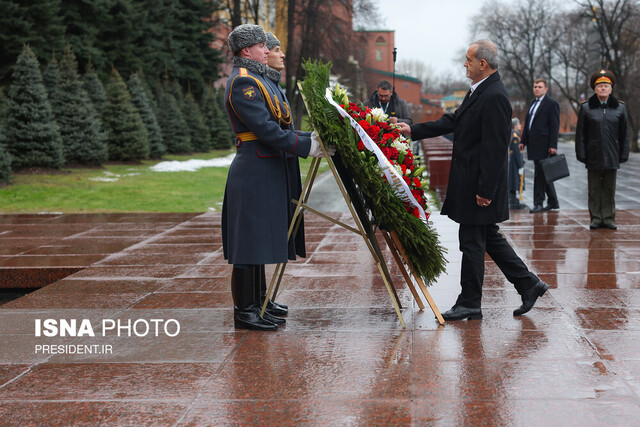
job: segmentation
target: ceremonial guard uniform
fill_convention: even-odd
[[[225,191],[222,215],[222,234],[224,256],[234,267],[232,278],[232,291],[234,299],[234,321],[237,328],[271,330],[277,328],[273,321],[285,322],[265,313],[264,319],[259,316],[260,296],[260,282],[255,268],[268,263],[284,263],[295,258],[295,245],[293,239],[287,242],[287,233],[293,210],[291,202],[291,178],[287,163],[287,155],[306,158],[317,143],[312,136],[297,133],[289,129],[291,117],[288,105],[282,103],[264,77],[268,68],[265,64],[243,55],[245,48],[265,43],[266,36],[261,26],[246,24],[236,27],[229,36],[229,46],[234,53],[233,70],[228,80],[225,94],[226,108],[236,135],[237,152],[229,170]]]

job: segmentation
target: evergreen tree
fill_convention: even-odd
[[[202,114],[198,105],[190,92],[185,97],[182,109],[189,133],[193,149],[196,152],[207,152],[211,149],[212,145],[208,130],[204,123]]]
[[[163,142],[161,130],[158,124],[155,113],[152,107],[152,103],[148,96],[141,79],[134,72],[131,76],[128,82],[128,86],[131,93],[133,103],[136,107],[147,130],[149,141],[149,149],[150,147],[149,157],[155,159],[161,158],[166,151],[166,147]]]
[[[202,108],[204,120],[209,130],[210,139],[212,143],[212,147],[216,149],[223,149],[228,148],[233,144],[234,135],[232,131],[225,111],[221,111],[219,107],[219,102],[215,90],[209,87],[205,92],[202,103]]]
[[[53,94],[57,89],[58,84],[60,79],[60,74],[59,65],[56,59],[54,54],[43,74],[43,82],[50,100],[57,95]]]
[[[106,25],[108,0],[61,0],[61,16],[66,29],[65,39],[70,43],[77,58],[80,64],[85,64],[92,63],[103,79],[107,79],[109,75],[108,61],[104,52],[100,35]]]
[[[4,88],[0,87],[0,133],[3,128],[5,124],[4,121],[5,121],[6,115],[8,108],[8,101],[6,97]]]
[[[12,165],[17,168],[22,167],[37,166],[59,168],[64,162],[61,139],[51,108],[44,85],[36,56],[29,47],[25,45],[22,52],[18,58],[13,76],[13,82],[9,91],[9,99],[4,134],[4,144],[12,159]]]
[[[170,90],[176,101],[179,108],[181,109],[183,108],[184,100],[184,95],[183,90],[180,84],[176,81],[173,81],[169,84]],[[168,81],[168,76],[165,75],[165,81]]]
[[[3,136],[0,132],[0,182],[8,182],[10,178],[11,168],[11,157],[5,149],[2,143]]]
[[[76,60],[70,45],[66,46],[64,55],[60,63],[60,78],[56,95],[52,100],[52,104],[62,139],[65,161],[86,164],[100,165],[107,160],[107,147],[104,135],[100,128],[100,123],[96,112],[87,93],[82,87],[82,82],[78,74]]]
[[[106,101],[106,93],[103,85],[90,61],[86,69],[86,73],[82,76],[84,90],[86,91],[99,117],[101,117],[103,107]]]
[[[8,86],[17,58],[21,52],[23,44],[28,44],[36,56],[43,61],[49,56],[52,50],[62,51],[64,44],[64,27],[60,13],[60,0],[44,0],[32,1],[0,0],[0,85]]]
[[[149,154],[149,146],[148,135],[139,113],[133,104],[126,85],[119,73],[114,67],[110,81],[106,88],[107,100],[103,110],[103,123],[107,136],[109,160],[117,160],[128,161],[145,159]]]
[[[145,0],[143,4],[147,14],[147,19],[140,23],[145,43],[140,45],[140,55],[145,75],[158,77],[158,70],[165,70],[185,88],[190,80],[193,93],[200,94],[204,89],[206,81],[218,79],[218,65],[221,61],[220,52],[210,47],[213,41],[213,35],[210,30],[212,24],[211,17],[221,2],[209,0]]]
[[[183,115],[174,96],[171,92],[169,83],[167,81],[157,93],[158,103],[158,113],[157,118],[162,130],[163,142],[169,153],[185,153],[192,152],[193,148],[191,142],[188,129]]]

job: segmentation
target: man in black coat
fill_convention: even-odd
[[[559,203],[553,182],[547,184],[542,170],[541,161],[557,153],[557,148],[559,128],[559,103],[547,95],[548,87],[546,80],[538,78],[534,81],[533,90],[535,99],[531,101],[525,119],[522,134],[521,151],[525,145],[527,149],[528,159],[534,161],[534,182],[533,195],[534,207],[529,211],[533,213],[541,212],[545,210],[559,209]],[[546,192],[547,205],[543,207]]]
[[[452,163],[445,201],[441,212],[459,224],[459,243],[462,254],[461,281],[462,290],[454,306],[442,315],[445,320],[477,319],[482,318],[481,303],[485,253],[489,254],[521,296],[523,304],[513,312],[517,316],[528,312],[549,287],[535,275],[531,273],[500,232],[497,223],[509,218],[507,191],[508,147],[510,134],[512,109],[504,86],[497,71],[499,60],[496,45],[488,40],[480,40],[471,44],[466,55],[465,67],[472,82],[471,89],[458,109],[453,113],[444,114],[439,120],[412,125],[399,124],[402,132],[416,140],[454,132]]]

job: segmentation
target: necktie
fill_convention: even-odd
[[[470,89],[465,96],[461,104],[461,105],[465,103],[468,100],[472,93],[472,90]]]
[[[536,109],[537,105],[539,101],[537,98],[532,104],[532,105],[529,112],[530,117],[528,125],[529,130],[530,129],[534,116]]]

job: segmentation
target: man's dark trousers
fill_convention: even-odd
[[[538,283],[539,279],[535,274],[531,273],[501,233],[497,224],[483,225],[471,225],[459,224],[459,237],[460,249],[462,253],[461,280],[462,291],[457,300],[456,306],[463,306],[469,308],[481,308],[481,301],[484,272],[484,255],[486,251],[505,276],[515,287],[520,295]]]
[[[534,206],[542,206],[545,199],[545,193],[546,191],[548,207],[558,207],[559,203],[553,182],[547,183],[542,169],[541,160],[534,160],[534,192],[533,196],[534,202]]]

